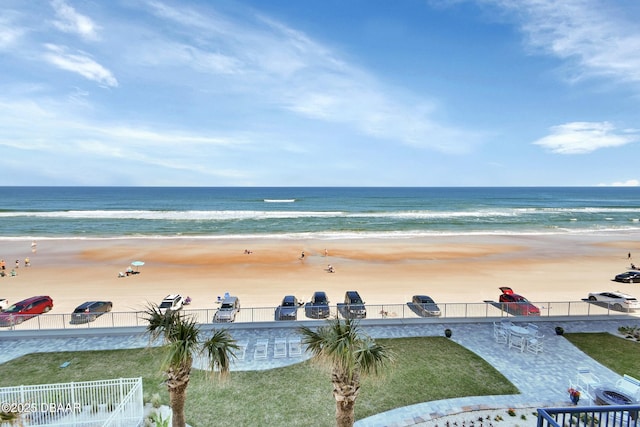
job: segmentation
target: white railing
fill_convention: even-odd
[[[91,322],[77,324],[71,322],[71,314],[60,314],[50,313],[38,316],[15,325],[6,327],[0,327],[0,332],[10,330],[31,330],[109,328],[143,326],[147,325],[144,312],[111,312],[103,314]],[[604,317],[634,314],[614,310],[613,306],[586,301],[565,301],[563,302],[540,302],[532,303],[540,309],[540,318],[563,317]],[[444,303],[438,304],[442,315],[430,319],[487,318],[519,316],[505,305],[497,302],[487,301],[480,303]],[[391,319],[395,318],[404,319],[429,319],[429,317],[422,317],[419,312],[411,303],[402,304],[366,305],[367,312],[366,319]],[[260,307],[256,308],[243,308],[236,314],[235,323],[262,322],[270,322],[276,320],[276,309],[272,307]],[[193,316],[198,323],[212,323],[216,309],[189,309],[187,305],[183,309],[184,313]],[[313,320],[306,316],[305,306],[300,306],[296,315],[298,320]],[[337,306],[330,306],[330,316],[334,317],[340,314]]]
[[[133,378],[56,384],[26,385],[0,388],[0,401],[3,413],[18,413],[25,424],[33,427],[42,426],[70,426],[92,427],[115,426],[121,427],[140,426],[143,421],[143,394],[141,378]]]

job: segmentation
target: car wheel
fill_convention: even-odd
[[[15,318],[14,324],[19,325],[19,324],[23,323],[24,319],[22,316]]]
[[[43,310],[44,313],[46,313],[50,311],[52,307],[50,306],[45,306],[45,308]]]
[[[614,303],[613,309],[617,311],[623,311],[623,309],[621,305],[617,303],[615,305]]]
[[[590,296],[588,297],[589,301],[596,301],[596,297],[594,296]]]
[[[97,317],[95,316],[97,315],[90,315],[88,319],[90,321],[88,322],[92,322],[95,321]]]

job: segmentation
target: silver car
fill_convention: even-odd
[[[214,315],[213,320],[214,323],[221,323],[234,322],[237,314],[240,310],[240,302],[238,298],[234,296],[229,296],[224,298],[219,308]]]
[[[633,296],[617,291],[611,291],[607,292],[603,292],[589,293],[588,301],[605,303],[613,310],[625,312],[630,312],[640,310],[640,302]]]

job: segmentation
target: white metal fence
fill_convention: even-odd
[[[143,421],[143,394],[141,378],[132,378],[82,382],[36,385],[26,385],[0,388],[0,396],[1,412],[19,414],[24,426],[69,426],[92,427],[133,427],[141,425]]]
[[[110,312],[102,315],[93,321],[79,324],[71,322],[71,314],[62,314],[50,313],[38,316],[15,325],[0,328],[0,331],[13,329],[18,330],[34,330],[104,328],[141,326],[147,326],[144,312]],[[618,310],[612,305],[584,300],[580,301],[550,302],[537,302],[533,303],[540,309],[540,317],[602,317],[615,316],[635,313],[626,313]],[[480,303],[446,303],[438,304],[442,314],[437,319],[472,318],[487,318],[517,316],[518,314],[507,305],[492,301],[488,301]],[[366,319],[384,319],[388,318],[413,319],[424,318],[412,303],[401,304],[366,305]],[[235,323],[250,322],[268,322],[276,320],[277,310],[273,307],[243,308],[236,314]],[[186,314],[193,315],[198,323],[212,323],[214,315],[217,309],[190,309],[186,306],[183,310]],[[311,320],[303,305],[297,311],[297,320]],[[338,306],[330,306],[330,317],[341,316]]]

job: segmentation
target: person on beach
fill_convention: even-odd
[[[335,271],[332,265],[330,263],[327,268],[327,272],[332,273],[336,272]]]
[[[6,268],[6,264],[4,259],[1,259],[0,262],[0,269],[4,271]]]
[[[32,241],[31,245],[31,249],[32,253],[36,253],[37,245],[36,241],[34,241],[36,240]]]
[[[628,255],[628,259],[631,259],[631,254],[629,251]]]
[[[300,258],[302,261],[305,257],[305,255],[304,250],[301,254]]]
[[[26,257],[24,261],[24,265],[25,267],[29,267],[30,265],[30,258],[28,257]]]
[[[20,262],[17,258],[15,262],[15,267],[16,269],[19,268],[20,264]]]

